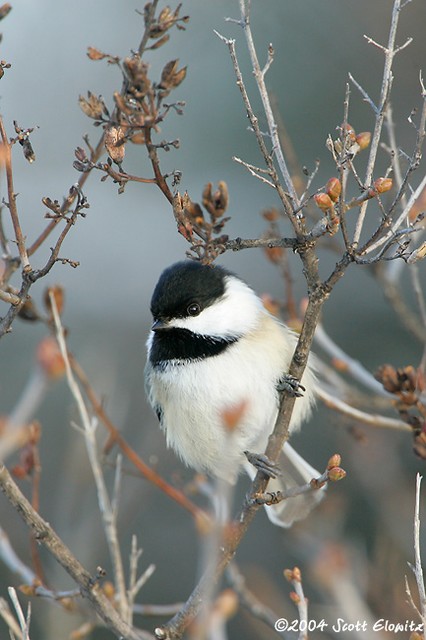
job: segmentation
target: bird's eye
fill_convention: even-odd
[[[191,303],[187,308],[187,312],[189,316],[196,316],[200,314],[201,308],[199,304],[194,302],[195,303]]]

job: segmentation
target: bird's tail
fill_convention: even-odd
[[[314,468],[287,443],[286,443],[282,451],[278,462],[281,472],[280,476],[269,481],[267,491],[275,492],[279,491],[284,492],[292,488],[304,485],[314,478],[318,478],[321,474]],[[315,506],[321,501],[325,494],[325,488],[317,490],[312,490],[294,497],[290,497],[273,506],[265,506],[269,518],[274,524],[283,527],[289,527],[296,521],[304,519]],[[244,466],[249,476],[253,479],[256,474],[256,470],[248,461]]]

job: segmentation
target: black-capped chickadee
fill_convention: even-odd
[[[275,423],[278,411],[280,383],[284,382],[297,340],[292,331],[267,312],[260,299],[250,287],[238,277],[219,266],[208,266],[190,260],[174,264],[163,272],[153,292],[151,307],[154,322],[147,343],[148,358],[145,373],[148,398],[158,417],[167,440],[184,462],[194,469],[235,483],[242,467],[253,478],[257,470],[248,462],[244,451],[263,453]],[[313,468],[286,442],[279,463],[281,475],[269,481],[268,490],[283,491],[292,486],[304,484],[320,474]],[[267,508],[269,519],[280,526],[290,526],[294,521],[302,519],[322,497],[323,490],[306,493]],[[310,415],[315,396],[316,379],[310,363],[300,381],[306,391],[296,400],[290,426],[293,431]],[[226,413],[239,407],[239,416],[237,426],[232,431],[226,423]]]

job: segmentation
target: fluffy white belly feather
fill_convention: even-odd
[[[161,421],[168,443],[187,464],[200,471],[207,472],[234,482],[245,461],[244,450],[262,453],[275,423],[278,407],[278,395],[276,385],[281,377],[287,372],[296,342],[295,335],[267,314],[263,314],[258,327],[216,356],[186,363],[169,363],[163,368],[148,370],[147,380],[149,397],[152,404],[161,408]],[[294,429],[308,417],[313,401],[313,393],[297,398],[290,427]],[[233,431],[225,427],[223,412],[240,405],[244,405],[240,421]],[[314,389],[313,372],[307,369],[302,381],[308,389]],[[244,371],[244,377],[238,376],[237,371]]]

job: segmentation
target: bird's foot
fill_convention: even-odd
[[[296,378],[286,373],[278,382],[277,387],[278,392],[285,392],[294,397],[302,397],[306,389]]]
[[[270,460],[265,454],[253,453],[246,450],[244,453],[247,459],[257,470],[262,472],[270,478],[274,479],[281,475],[281,471],[278,465]]]

